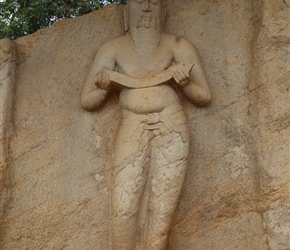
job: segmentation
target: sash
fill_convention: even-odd
[[[159,85],[169,81],[169,80],[173,79],[174,75],[174,71],[178,69],[185,72],[190,72],[194,65],[193,63],[180,63],[169,67],[169,68],[165,70],[166,71],[156,72],[145,77],[140,79],[127,76],[115,71],[113,71],[106,69],[101,70],[106,73],[110,76],[110,81],[116,84],[129,88],[137,89],[150,87]]]

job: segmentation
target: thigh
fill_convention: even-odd
[[[150,201],[149,202],[146,240],[146,244],[151,250],[163,249],[166,241],[166,239],[172,218],[178,202],[178,200],[185,176],[188,158],[189,148],[188,142],[183,140],[181,134],[177,132],[174,132],[161,137],[157,140],[153,148],[150,173],[151,179]]]
[[[188,141],[184,142],[180,133],[174,132],[161,138],[153,149],[151,162],[152,174],[150,202],[150,210],[160,214],[165,213],[164,216],[171,216],[171,215],[177,204],[181,189],[183,184],[187,166],[188,160],[189,150],[189,146]]]
[[[135,127],[121,126],[116,142],[114,156],[114,163],[112,171],[111,189],[112,193],[112,206],[115,211],[121,215],[125,213],[134,213],[137,211],[140,204],[140,200],[143,193],[145,184],[147,179],[148,163],[149,159],[148,150],[148,146],[141,148],[139,146],[141,141],[147,138],[141,137],[132,138],[132,130],[133,132]]]

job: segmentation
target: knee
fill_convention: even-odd
[[[119,218],[121,217],[124,218],[130,217],[135,215],[136,213],[137,215],[138,205],[137,207],[136,197],[133,195],[123,190],[120,191],[112,195],[112,211],[114,215],[114,217]]]
[[[125,219],[127,218],[131,218],[137,215],[139,210],[142,191],[143,181],[140,183],[133,179],[129,180],[129,179],[124,182],[114,186],[112,192],[111,201],[112,211],[114,215],[115,218],[121,218]]]
[[[156,193],[152,192],[151,199],[149,205],[149,211],[153,214],[159,218],[164,221],[169,221],[171,218],[176,208],[178,201],[180,192],[180,188],[178,187],[173,187],[169,188],[168,186],[168,190],[164,189],[162,193],[158,192],[156,196]]]

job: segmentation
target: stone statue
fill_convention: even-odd
[[[115,147],[111,186],[111,236],[113,250],[165,250],[169,229],[184,180],[187,165],[189,150],[189,138],[187,121],[177,94],[172,86],[168,83],[172,78],[189,100],[199,106],[205,105],[210,102],[211,96],[206,78],[193,45],[186,39],[167,34],[162,32],[166,11],[165,3],[161,0],[129,0],[124,10],[126,35],[108,41],[102,44],[96,55],[84,86],[81,102],[84,109],[90,111],[96,110],[106,97],[112,84],[118,84],[120,88],[120,94],[119,103],[121,111],[121,121]]]

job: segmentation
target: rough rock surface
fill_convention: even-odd
[[[15,47],[12,42],[8,39],[2,39],[0,42],[0,106],[0,214],[1,222],[5,215],[6,206],[8,205],[12,190],[9,185],[11,178],[12,160],[10,156],[10,141],[13,135],[13,112],[15,84],[15,68],[16,64],[15,59]],[[2,236],[2,231],[0,226],[0,232]]]
[[[210,83],[213,99],[211,106],[199,109],[184,100],[184,106],[189,117],[191,152],[186,179],[176,217],[171,233],[169,249],[176,250],[239,249],[244,250],[255,249],[290,250],[290,127],[289,81],[290,77],[290,3],[286,0],[231,1],[217,0],[167,0],[168,16],[165,28],[166,32],[186,37],[196,46]],[[99,11],[71,20],[60,21],[51,27],[15,41],[16,55],[16,78],[8,81],[1,66],[1,163],[0,167],[1,189],[1,249],[108,249],[109,235],[109,205],[108,178],[119,115],[117,94],[111,94],[101,110],[91,114],[81,109],[80,102],[81,90],[95,53],[103,41],[123,34],[122,7],[111,5]],[[10,42],[2,40],[0,44],[2,65],[6,58],[13,58],[13,46],[10,53],[3,48]],[[13,77],[14,59],[10,59],[8,66]],[[10,115],[13,110],[14,127],[12,139],[10,135],[12,124]],[[4,107],[4,100],[16,100],[14,105],[10,102]],[[8,92],[4,89],[9,83],[12,87]],[[13,97],[13,83],[17,85]],[[6,138],[11,138],[8,146]],[[11,125],[5,127],[6,121]]]

